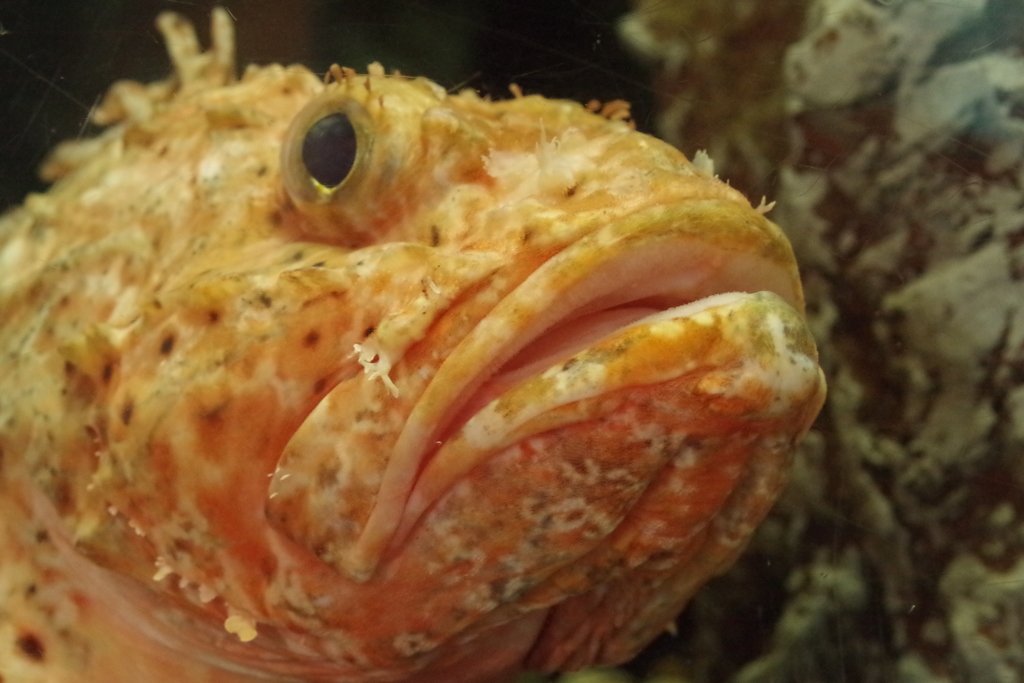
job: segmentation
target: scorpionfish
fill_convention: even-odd
[[[794,450],[821,408],[825,390],[791,247],[781,230],[710,169],[629,125],[624,102],[595,108],[520,93],[501,102],[369,66],[365,74],[334,66],[325,79],[300,66],[251,66],[235,77],[233,26],[224,10],[213,12],[212,48],[202,51],[190,23],[168,12],[157,19],[175,69],[167,81],[116,83],[93,115],[101,134],[57,147],[41,171],[54,184],[0,218],[0,676],[5,683],[320,681],[497,681],[527,670],[552,671],[623,662],[666,629],[701,583],[730,565],[783,487]]]

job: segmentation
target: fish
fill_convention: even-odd
[[[201,50],[191,23],[172,12],[158,17],[175,73],[156,83],[117,82],[93,114],[99,135],[58,145],[40,171],[53,185],[0,216],[0,676],[5,683],[168,681],[502,681],[524,670],[553,671],[624,662],[667,628],[699,587],[734,561],[783,488],[794,451],[822,406],[826,392],[791,246],[779,227],[714,173],[712,163],[634,130],[624,102],[590,105],[521,93],[497,101],[371,66],[363,73],[335,66],[323,78],[300,66],[250,66],[236,79],[233,24],[224,10],[215,9],[209,50]]]

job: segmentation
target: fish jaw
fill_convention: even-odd
[[[605,337],[600,341],[514,386],[478,410],[432,453],[409,495],[397,539],[400,544],[429,508],[446,492],[485,459],[535,437],[556,440],[553,432],[585,422],[594,431],[620,413],[629,412],[638,433],[667,433],[680,429],[688,435],[707,433],[740,434],[772,428],[789,432],[792,443],[807,431],[824,397],[824,383],[811,339],[801,318],[775,294],[764,292],[754,294],[726,293],[651,315]],[[594,449],[614,452],[620,437],[617,429],[593,440],[610,446]]]
[[[625,328],[503,394],[473,415],[433,453],[405,505],[403,523],[379,573],[394,589],[416,591],[430,619],[419,625],[435,644],[491,622],[545,612],[544,626],[526,659],[530,666],[547,670],[623,662],[663,630],[697,587],[735,558],[782,488],[794,444],[813,421],[824,397],[824,384],[807,331],[799,315],[772,293],[712,296],[709,307],[681,318],[654,319]]]
[[[314,508],[320,493],[279,478],[313,482],[289,464],[274,480],[267,514],[284,534],[334,568],[349,591],[409,606],[389,612],[389,622],[361,632],[382,658],[395,642],[416,643],[423,651],[458,657],[460,633],[486,633],[509,620],[545,615],[533,642],[514,646],[532,666],[548,669],[623,661],[663,630],[698,586],[733,559],[781,490],[796,441],[806,432],[824,401],[825,387],[813,341],[803,319],[801,294],[788,249],[777,229],[747,207],[712,200],[636,217],[645,227],[616,225],[574,244],[541,266],[478,322],[409,404],[389,397],[380,385],[372,393],[328,395],[322,407],[328,412],[355,405],[386,412],[412,410],[396,445],[374,462],[347,463],[345,449],[330,448],[328,461],[362,481],[374,515],[385,509],[393,516],[369,567],[359,565],[358,547],[368,530],[365,505],[357,516],[343,510],[351,496],[335,493],[336,502]],[[417,425],[424,446],[398,470],[413,473],[389,505],[385,488],[411,425]],[[372,616],[347,607],[350,624],[372,622]],[[715,242],[716,224],[732,238]],[[365,380],[346,389],[367,389]]]
[[[802,315],[803,298],[790,247],[777,227],[743,204],[729,200],[710,199],[671,206],[660,206],[593,231],[543,264],[481,320],[442,365],[413,408],[393,449],[374,509],[356,546],[345,558],[344,570],[356,578],[368,578],[397,531],[407,497],[433,444],[472,398],[492,375],[553,328],[569,326],[576,317],[628,306],[667,309],[725,291],[774,291]]]
[[[323,579],[340,597],[333,618],[359,628],[362,643],[383,668],[396,668],[399,653],[406,667],[427,672],[458,661],[467,677],[470,663],[508,657],[545,670],[624,661],[663,630],[698,586],[730,563],[782,489],[794,445],[816,416],[824,396],[824,383],[803,317],[774,293],[725,293],[638,320],[510,388],[452,428],[429,457],[406,502],[395,538],[372,577],[357,582],[342,571]],[[490,640],[494,633],[522,620],[516,639]],[[317,539],[292,538],[315,552]],[[309,581],[304,589],[313,596],[325,592]],[[374,618],[386,604],[388,619]],[[461,642],[468,632],[481,637]]]

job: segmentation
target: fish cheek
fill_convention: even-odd
[[[333,388],[299,426],[282,452],[271,480],[265,510],[269,523],[343,574],[345,570],[347,553],[355,543],[373,507],[384,469],[401,425],[401,416],[383,409],[383,402],[392,399],[380,382],[367,382],[361,374],[341,382]]]

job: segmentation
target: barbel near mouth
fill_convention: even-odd
[[[790,247],[778,229],[744,203],[711,198],[645,210],[594,231],[550,258],[496,305],[442,363],[411,412],[395,444],[369,518],[343,563],[345,573],[357,581],[369,580],[389,547],[402,540],[395,534],[411,528],[415,520],[405,519],[407,502],[440,438],[471,417],[466,406],[479,406],[508,387],[597,340],[647,316],[727,292],[773,292],[802,314],[803,301]]]

